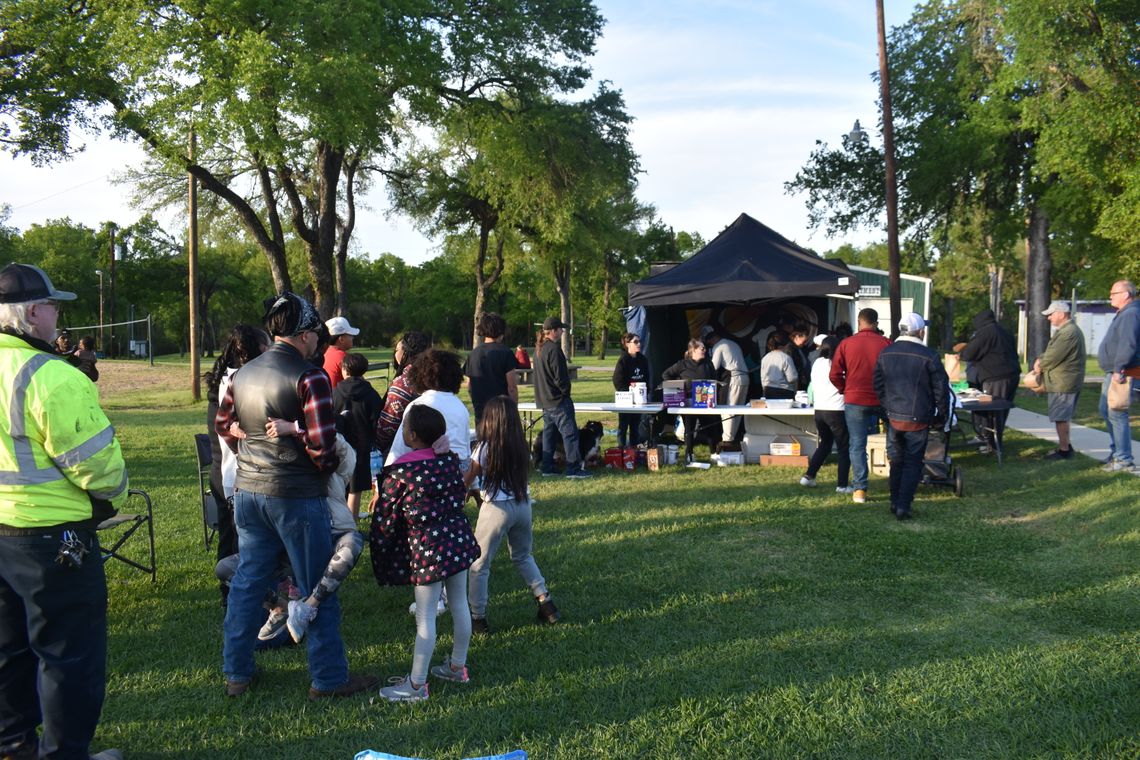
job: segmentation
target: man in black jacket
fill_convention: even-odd
[[[1019,382],[1020,364],[1013,336],[997,322],[993,310],[985,309],[974,318],[975,333],[967,344],[960,351],[960,359],[972,364],[983,392],[996,399],[1013,400]],[[991,453],[995,447],[993,431],[1003,427],[1009,411],[975,415],[973,422],[976,433],[985,443],[980,449],[981,453]],[[991,416],[992,420],[978,419]]]
[[[899,521],[910,519],[913,500],[921,476],[930,424],[943,424],[948,416],[949,393],[949,379],[938,356],[922,343],[926,322],[919,314],[911,313],[904,316],[899,325],[900,336],[895,343],[883,349],[877,360],[873,375],[873,386],[881,402],[889,423],[886,434],[890,485],[891,509]]]
[[[584,469],[579,449],[578,434],[573,403],[570,395],[571,387],[567,360],[559,342],[566,326],[559,318],[549,317],[543,323],[544,341],[535,359],[534,377],[536,405],[543,410],[542,453],[541,475],[549,476],[558,474],[554,466],[554,454],[559,435],[562,439],[566,458],[566,478],[588,478],[591,474]]]

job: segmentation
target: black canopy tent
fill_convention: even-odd
[[[656,383],[663,369],[680,358],[690,337],[694,337],[701,324],[694,324],[694,318],[723,327],[743,344],[787,311],[799,321],[814,314],[813,324],[824,329],[835,310],[828,308],[828,296],[855,296],[860,282],[842,261],[823,259],[792,242],[746,214],[741,214],[732,224],[692,257],[662,272],[629,285],[628,325],[639,324]]]

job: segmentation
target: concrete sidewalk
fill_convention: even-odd
[[[1070,424],[1070,437],[1071,445],[1077,453],[1094,459],[1100,463],[1108,457],[1109,438],[1107,433],[1076,424]],[[1010,412],[1006,426],[1027,434],[1049,441],[1055,445],[1057,441],[1056,429],[1054,423],[1050,422],[1046,416],[1015,407]],[[1134,453],[1140,449],[1140,443],[1134,442]],[[1132,475],[1140,477],[1140,470],[1134,469]]]

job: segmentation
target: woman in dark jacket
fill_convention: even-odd
[[[616,364],[612,379],[615,391],[628,391],[632,382],[649,383],[649,365],[647,357],[641,351],[641,338],[635,334],[627,332],[622,337],[622,353]],[[639,442],[639,428],[643,415],[632,413],[619,413],[618,445],[622,447],[628,446],[637,446]]]
[[[703,342],[697,339],[689,340],[688,348],[684,357],[678,362],[666,369],[663,374],[663,380],[686,380],[686,397],[691,398],[691,382],[695,380],[711,380],[716,378],[716,371],[707,357],[707,348]],[[688,463],[693,461],[693,442],[701,417],[694,415],[682,415],[684,427],[685,461]],[[719,424],[719,417],[709,418]]]
[[[967,344],[960,348],[960,360],[970,363],[970,369],[983,391],[996,399],[1012,401],[1016,392],[1020,375],[1020,362],[1014,337],[997,322],[994,312],[989,309],[984,309],[976,315],[973,321],[975,332]],[[973,425],[978,438],[985,442],[980,449],[981,453],[990,453],[996,450],[993,429],[1003,429],[1009,411],[973,414]]]

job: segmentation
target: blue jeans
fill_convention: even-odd
[[[872,422],[877,423],[881,416],[881,408],[877,406],[863,406],[849,403],[845,405],[844,414],[849,436],[849,454],[852,476],[850,486],[856,490],[866,490],[868,486],[869,472],[866,447],[868,432]]]
[[[1109,373],[1104,377],[1099,404],[1099,412],[1106,423],[1110,439],[1109,451],[1110,459],[1128,465],[1133,465],[1134,461],[1131,448],[1132,444],[1130,428],[1129,410],[1114,411],[1108,408],[1107,400],[1108,384],[1113,376]]]
[[[554,471],[554,454],[560,435],[565,449],[566,464],[568,472],[581,468],[582,464],[579,449],[578,432],[573,403],[569,398],[565,398],[554,407],[543,409],[542,456],[542,470],[546,472]]]
[[[333,554],[333,547],[327,503],[324,497],[298,498],[277,497],[239,490],[235,493],[234,508],[240,559],[232,581],[224,627],[223,669],[228,680],[247,683],[254,675],[254,652],[258,631],[267,616],[262,605],[267,589],[275,582],[281,553],[285,552],[293,569],[295,583],[305,598],[316,588]],[[310,625],[306,638],[308,661],[312,688],[325,691],[334,689],[348,681],[348,665],[339,631],[341,610],[338,597],[334,594],[322,602],[319,613]]]
[[[929,430],[924,428],[918,431],[901,431],[891,427],[888,422],[886,436],[888,460],[890,464],[890,494],[892,510],[903,513],[910,512],[922,471]]]
[[[47,528],[30,535],[0,537],[0,755],[35,749],[37,725],[43,724],[39,758],[89,758],[88,747],[99,721],[105,690],[107,589],[98,540],[93,530],[74,531],[89,551],[79,568],[66,567],[55,562],[62,541],[62,530]]]

